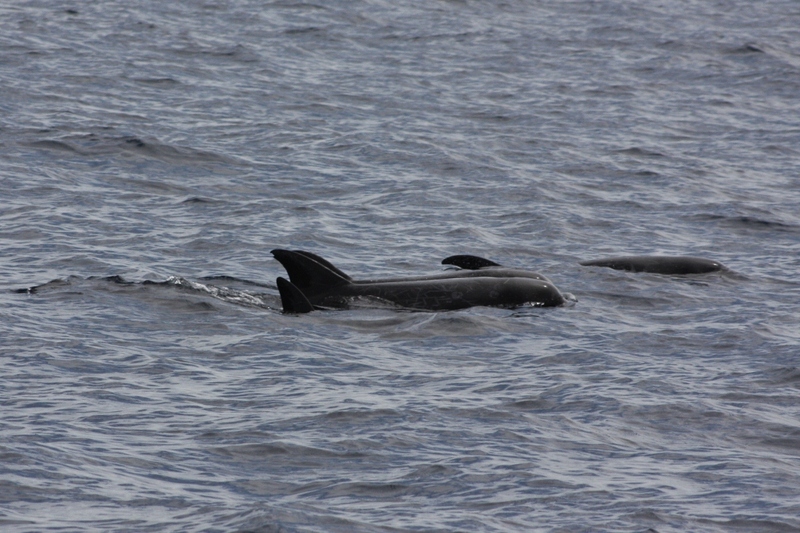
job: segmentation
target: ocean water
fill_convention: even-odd
[[[380,1],[219,1],[128,2],[21,1],[0,5],[0,529],[4,531],[435,532],[737,532],[800,531],[800,7],[790,0],[694,2]],[[286,273],[268,252],[274,248],[304,249],[321,255],[354,277],[420,275],[440,271],[442,257],[465,252],[545,274],[572,299],[567,307],[415,312],[384,308],[283,315],[274,279]],[[578,261],[622,254],[698,255],[722,261],[729,272],[679,277],[582,267]]]

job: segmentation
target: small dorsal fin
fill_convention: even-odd
[[[274,249],[271,253],[285,268],[289,276],[291,283],[301,290],[316,286],[331,287],[345,285],[350,283],[349,277],[324,259],[320,262],[315,255],[308,252]]]
[[[284,312],[296,314],[307,313],[313,310],[313,307],[301,290],[289,281],[282,277],[277,277],[277,283]]]
[[[479,268],[501,266],[499,264],[487,259],[471,255],[453,255],[442,260],[442,264],[453,265],[463,269],[472,270],[478,270]]]

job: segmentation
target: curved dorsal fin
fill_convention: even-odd
[[[326,267],[334,272],[338,274],[342,277],[348,280],[352,279],[351,277],[336,267],[331,263],[325,259],[314,253],[300,250],[295,250],[295,252],[315,261]]]
[[[285,268],[289,276],[291,283],[302,291],[312,287],[331,287],[345,285],[350,283],[349,277],[324,259],[320,262],[315,255],[307,252],[276,249],[271,251],[273,255]]]
[[[283,277],[278,277],[277,282],[284,313],[293,313],[298,314],[311,312],[314,308],[299,288]]]
[[[477,270],[481,268],[488,267],[501,266],[499,264],[487,259],[471,255],[453,255],[442,260],[442,264],[446,264],[457,266],[463,269],[472,270]]]

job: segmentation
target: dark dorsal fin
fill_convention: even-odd
[[[456,255],[445,258],[441,264],[458,266],[463,269],[472,270],[477,270],[486,267],[501,266],[499,264],[487,259],[471,255]]]
[[[350,276],[343,272],[328,261],[318,255],[311,252],[303,251],[299,250],[295,250],[295,252],[315,261],[326,267],[334,272],[338,274],[342,277],[348,280],[352,279]]]
[[[284,312],[298,314],[303,313],[307,313],[313,310],[313,307],[301,290],[289,281],[282,277],[277,277],[277,283]]]
[[[334,267],[330,269],[328,261],[319,262],[314,255],[304,252],[276,249],[270,253],[285,267],[291,282],[302,291],[312,287],[334,287],[349,284],[350,278]]]

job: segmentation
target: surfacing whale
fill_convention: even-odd
[[[322,257],[307,251],[275,249],[271,253],[285,267],[290,279],[279,277],[277,283],[284,311],[288,313],[306,313],[316,309],[347,308],[354,299],[373,298],[391,303],[403,308],[414,310],[454,310],[477,306],[515,307],[523,305],[550,307],[564,305],[564,298],[552,282],[540,274],[524,270],[505,268],[489,260],[474,256],[461,255],[448,257],[441,263],[457,266],[461,269],[428,276],[371,280],[354,280]]]
[[[585,266],[597,266],[634,272],[642,272],[672,275],[699,274],[727,270],[723,263],[704,258],[685,256],[621,256],[580,262],[579,264]]]

